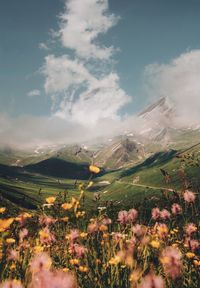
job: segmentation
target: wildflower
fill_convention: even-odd
[[[0,219],[0,232],[3,232],[9,229],[10,225],[13,223],[14,219],[15,218],[9,218],[7,219]]]
[[[132,229],[132,230],[135,236],[136,235],[138,237],[142,237],[146,232],[146,227],[139,224],[137,224],[133,226]]]
[[[3,214],[6,210],[6,208],[5,207],[1,207],[0,210],[0,214]]]
[[[195,254],[192,252],[188,252],[184,255],[186,255],[186,257],[190,259],[195,257]]]
[[[54,204],[55,200],[56,202],[56,197],[48,197],[45,199],[48,204]]]
[[[194,265],[199,267],[200,265],[200,260],[196,260],[196,259],[193,261]]]
[[[197,226],[195,224],[191,223],[187,224],[187,226],[185,227],[185,231],[187,235],[191,236],[193,233],[197,231]]]
[[[163,288],[165,287],[165,283],[163,278],[160,276],[155,275],[152,273],[149,274],[142,279],[141,284],[137,287],[142,288]]]
[[[160,218],[164,220],[165,220],[169,219],[171,215],[169,211],[167,209],[163,209],[160,213]]]
[[[158,235],[162,238],[165,238],[168,234],[169,229],[168,229],[167,225],[162,223],[163,224],[160,223],[156,226]]]
[[[71,230],[69,235],[69,239],[72,243],[77,242],[75,241],[79,238],[80,234],[78,229],[75,229]]]
[[[73,207],[72,203],[64,203],[60,206],[65,210],[69,210]]]
[[[116,255],[116,256],[111,258],[108,263],[111,265],[118,265],[119,264],[121,260],[120,256]]]
[[[13,238],[7,238],[6,241],[7,244],[13,244],[17,241]]]
[[[160,242],[157,240],[152,240],[150,243],[150,244],[152,247],[157,249],[160,248]]]
[[[39,218],[39,222],[41,226],[42,225],[48,226],[55,223],[56,221],[57,220],[53,218],[53,217],[45,215],[41,215]]]
[[[112,223],[112,221],[108,216],[104,216],[103,220],[101,222],[103,223],[101,224],[108,225]]]
[[[98,174],[100,172],[100,168],[94,165],[90,165],[89,167],[89,171],[95,174]]]
[[[108,229],[109,228],[105,225],[101,224],[99,227],[99,231],[107,231]]]
[[[97,222],[98,221],[94,221],[94,222],[89,224],[87,229],[89,233],[93,233],[98,231],[99,226]]]
[[[128,221],[131,221],[129,222],[134,223],[137,218],[138,215],[138,211],[135,209],[130,209],[128,212]]]
[[[89,272],[88,271],[88,267],[86,266],[79,266],[79,271],[85,273]]]
[[[82,232],[80,234],[80,238],[84,238],[83,239],[87,237],[88,233]]]
[[[122,234],[118,232],[113,232],[112,234],[113,240],[114,240],[117,245],[123,237],[123,234]]]
[[[43,271],[39,272],[33,276],[32,281],[29,287],[32,288],[58,288],[56,287],[63,288],[73,288],[77,287],[75,278],[74,277],[71,273],[67,272],[63,272],[62,270],[56,270],[51,272],[49,271]]]
[[[26,223],[27,219],[33,218],[31,217],[33,216],[29,213],[25,212],[19,215],[19,216],[14,219],[19,222],[21,225],[22,226]]]
[[[11,249],[9,252],[7,259],[10,260],[14,260],[15,261],[19,260],[19,252],[17,250]]]
[[[35,273],[40,272],[45,270],[49,270],[51,266],[52,262],[50,257],[49,256],[46,252],[41,252],[43,253],[36,254],[31,261],[30,266],[32,273]]]
[[[137,281],[139,280],[141,271],[139,269],[137,270],[132,271],[131,275],[130,273],[129,281],[133,283],[139,282]]]
[[[179,204],[175,203],[172,205],[171,212],[172,210],[172,214],[177,215],[177,214],[181,214],[182,212],[182,208]]]
[[[194,192],[187,190],[186,190],[183,195],[184,200],[188,203],[191,203],[195,201],[196,197],[196,194],[195,196]]]
[[[118,222],[122,225],[126,225],[126,224],[128,221],[128,212],[124,210],[125,211],[120,211],[118,214]]]
[[[160,213],[161,213],[160,209],[156,207],[157,208],[153,208],[151,213],[152,217],[152,219],[157,220],[160,218]]]
[[[179,249],[175,247],[169,246],[163,250],[161,255],[160,260],[163,266],[164,270],[167,275],[173,279],[174,279],[180,276],[181,274],[182,264],[182,260],[181,262],[182,255]]]
[[[83,246],[76,243],[77,244],[71,244],[69,248],[70,255],[71,254],[72,254],[78,258],[79,258],[79,259],[84,257],[87,252],[87,249]]]
[[[5,282],[3,282],[0,286],[0,288],[23,288],[21,282],[17,280],[9,280]]]
[[[184,246],[192,250],[193,251],[197,250],[200,246],[200,244],[198,240],[192,239],[189,237],[188,237],[185,239]]]
[[[20,230],[19,235],[19,241],[22,242],[23,242],[24,239],[27,235],[28,237],[28,229],[24,228],[25,229]]]
[[[79,265],[79,261],[80,263],[79,259],[73,258],[75,259],[70,259],[69,263],[72,265]]]
[[[43,228],[45,229],[39,231],[40,240],[42,244],[49,244],[55,241],[55,237],[54,234],[51,233],[48,227]]]

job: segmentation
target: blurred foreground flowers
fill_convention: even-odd
[[[41,210],[32,212],[23,212],[15,217],[6,217],[6,211],[5,207],[0,208],[0,288],[46,288],[109,287],[113,288],[122,287],[143,288],[186,287],[195,288],[200,287],[200,273],[199,212],[199,198],[191,191],[186,190],[180,192],[178,197],[172,193],[171,197],[163,207],[152,207],[150,215],[143,215],[143,212],[134,207],[111,214],[108,207],[104,206],[91,217],[84,208],[84,190],[94,184],[90,181],[88,185],[79,185],[80,194],[77,198],[73,197],[61,201],[55,197],[48,197]],[[90,172],[99,173],[98,167],[90,165]]]

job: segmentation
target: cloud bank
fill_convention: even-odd
[[[194,125],[200,126],[200,50],[194,50],[187,52],[174,59],[168,64],[152,64],[147,66],[145,70],[145,79],[146,87],[148,91],[150,98],[153,99],[160,97],[167,97],[171,102],[175,109],[175,119],[176,123],[184,127],[189,125],[196,126]]]

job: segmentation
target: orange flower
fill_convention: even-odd
[[[13,218],[10,218],[6,219],[0,219],[0,232],[3,232],[7,230],[13,222],[15,220]]]
[[[100,172],[100,168],[94,165],[90,165],[89,167],[89,171],[93,173],[98,174]]]
[[[49,204],[54,204],[55,200],[56,202],[56,197],[48,197],[47,199],[46,197],[46,202]]]
[[[74,206],[70,203],[64,203],[60,206],[65,210],[69,210]]]

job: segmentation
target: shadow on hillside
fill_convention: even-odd
[[[173,158],[177,153],[177,151],[175,150],[170,150],[166,152],[165,151],[159,152],[156,153],[145,160],[144,162],[124,171],[119,175],[122,177],[124,177],[129,176],[146,168],[156,167],[157,166],[162,164],[163,165]]]

